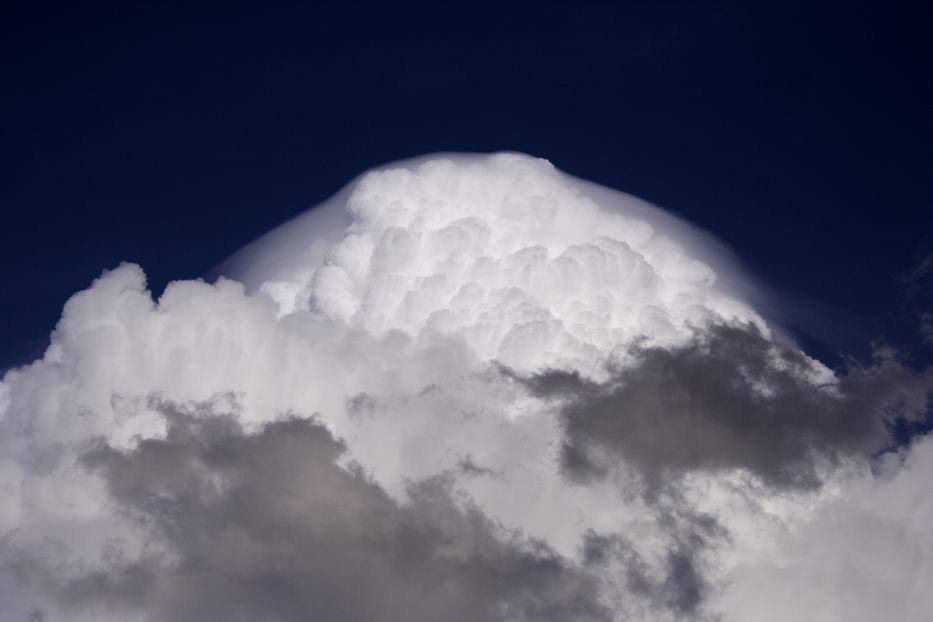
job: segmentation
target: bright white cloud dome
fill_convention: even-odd
[[[670,345],[710,322],[763,322],[750,306],[736,298],[712,265],[699,259],[706,249],[698,233],[631,196],[594,188],[557,170],[548,161],[505,152],[489,156],[427,158],[372,171],[319,209],[338,225],[323,233],[320,222],[298,227],[287,225],[303,258],[282,254],[281,235],[251,251],[247,267],[263,263],[267,275],[258,287],[278,303],[282,313],[310,309],[343,325],[379,335],[398,329],[414,337],[430,333],[461,336],[482,360],[494,359],[523,370],[566,364],[585,369],[637,340]],[[720,269],[727,277],[733,269],[720,259]],[[324,250],[306,254],[312,243]]]

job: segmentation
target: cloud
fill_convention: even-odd
[[[612,620],[745,620],[783,612],[784,618],[877,620],[880,602],[909,621],[926,620],[930,607],[916,587],[933,569],[932,521],[926,521],[929,438],[886,452],[891,418],[922,415],[930,387],[929,371],[908,369],[892,351],[838,373],[806,357],[761,310],[759,290],[722,246],[701,231],[637,199],[569,177],[544,161],[515,153],[486,156],[440,156],[390,165],[363,175],[326,204],[256,242],[225,264],[225,279],[175,282],[154,297],[140,267],[128,263],[106,273],[67,302],[44,357],[4,374],[0,391],[0,620],[40,620],[333,619]],[[805,598],[777,598],[793,588]]]
[[[180,406],[164,402],[154,405],[168,422],[165,438],[143,440],[133,450],[123,451],[102,442],[81,457],[82,465],[102,475],[113,501],[148,537],[146,549],[139,557],[123,558],[116,547],[98,569],[70,577],[46,576],[61,608],[135,615],[143,611],[152,620],[302,620],[312,617],[330,620],[608,620],[595,597],[595,583],[559,558],[545,546],[504,531],[469,504],[457,504],[443,476],[410,485],[407,504],[399,504],[354,465],[344,469],[336,463],[345,448],[318,422],[292,417],[268,423],[248,434],[233,416],[215,414],[208,404]],[[27,573],[54,573],[37,563]]]
[[[652,489],[680,475],[700,469],[714,471],[742,469],[761,479],[766,485],[779,488],[811,488],[820,485],[820,468],[832,467],[849,455],[867,457],[887,447],[891,440],[888,430],[898,417],[909,421],[924,417],[933,383],[930,373],[916,374],[883,351],[871,367],[856,366],[841,376],[826,377],[810,358],[788,344],[766,338],[755,325],[717,325],[704,328],[690,342],[669,349],[655,346],[633,348],[626,363],[615,367],[609,381],[598,383],[584,379],[578,373],[562,370],[542,372],[521,380],[537,394],[560,400],[565,437],[561,458],[565,472],[576,481],[603,474],[621,460],[638,468]]]
[[[720,608],[736,620],[753,618],[767,622],[791,619],[805,619],[814,621],[891,619],[918,622],[928,618],[933,608],[933,597],[927,587],[933,579],[933,501],[929,493],[929,479],[933,469],[933,438],[927,436],[916,441],[910,449],[890,458],[889,472],[882,476],[860,478],[784,529],[769,535],[768,551],[754,551],[753,547],[729,570],[728,587],[721,596]]]
[[[514,153],[488,156],[448,156],[405,162],[366,174],[310,218],[337,221],[341,211],[352,218],[343,235],[328,252],[326,261],[308,261],[301,246],[290,252],[294,236],[315,239],[331,236],[328,227],[291,223],[254,244],[245,257],[230,260],[228,273],[273,298],[284,312],[308,310],[346,326],[378,334],[397,329],[413,336],[432,333],[460,336],[481,359],[496,359],[527,371],[553,362],[594,371],[603,355],[647,337],[665,343],[685,337],[687,325],[719,320],[762,321],[734,290],[754,288],[733,264],[727,252],[703,233],[638,199],[572,178],[556,170],[549,162]]]
[[[709,578],[710,549],[728,535],[712,515],[691,512],[688,508],[663,506],[654,508],[657,522],[663,526],[670,540],[659,559],[652,562],[646,558],[640,546],[625,533],[599,533],[592,531],[586,534],[583,541],[583,557],[587,567],[600,569],[618,576],[628,595],[642,599],[646,606],[633,619],[664,619],[666,615],[674,619],[716,619],[705,609],[706,601],[714,588]]]

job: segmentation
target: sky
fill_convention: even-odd
[[[928,484],[933,468],[933,224],[932,15],[921,3],[744,3],[684,1],[217,6],[12,4],[4,7],[0,267],[0,622],[260,620],[553,621],[928,620],[933,610],[933,503]]]
[[[172,279],[198,277],[263,232],[319,203],[364,170],[391,161],[439,151],[482,152],[513,150],[547,158],[569,173],[642,197],[714,232],[778,293],[790,324],[828,359],[850,352],[864,357],[866,340],[890,338],[904,347],[917,339],[902,279],[930,255],[931,151],[933,142],[930,17],[927,3],[886,2],[802,3],[655,2],[406,4],[402,7],[352,3],[323,7],[298,4],[180,7],[162,3],[85,7],[44,3],[7,3],[3,23],[4,88],[0,195],[7,223],[0,233],[5,298],[0,308],[0,366],[41,354],[65,299],[108,266],[127,260],[143,263],[156,290]]]

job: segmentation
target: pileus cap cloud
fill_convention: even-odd
[[[297,225],[299,232],[312,238],[289,254],[282,250],[288,229],[250,248],[246,266],[242,260],[233,264],[233,274],[243,273],[286,312],[311,309],[341,324],[376,334],[398,329],[414,337],[428,332],[462,336],[482,360],[495,359],[521,369],[568,364],[586,367],[638,340],[671,343],[684,339],[693,329],[716,322],[765,322],[736,295],[738,270],[698,231],[631,196],[597,188],[562,173],[545,160],[509,153],[485,157],[452,155],[406,162],[372,171]],[[263,279],[259,284],[253,266],[262,265]],[[336,235],[332,223],[344,229]],[[309,245],[321,250],[308,254]]]

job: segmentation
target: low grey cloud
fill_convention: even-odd
[[[175,622],[211,620],[426,620],[605,620],[606,613],[597,603],[595,582],[543,545],[496,526],[476,507],[456,503],[443,476],[409,486],[407,503],[399,504],[355,466],[341,467],[337,463],[345,448],[314,420],[292,417],[266,424],[254,434],[245,431],[234,417],[182,409],[165,402],[159,406],[169,425],[166,438],[142,440],[134,450],[122,451],[102,442],[82,457],[84,467],[97,471],[105,480],[114,503],[146,532],[150,541],[141,557],[128,559],[115,544],[98,569],[65,579],[38,559],[19,554],[14,565],[22,579],[52,593],[63,611],[101,611]]]
[[[560,457],[565,474],[578,482],[607,474],[620,459],[640,471],[650,492],[666,481],[693,470],[722,471],[742,468],[773,488],[810,489],[820,486],[819,468],[833,465],[847,455],[868,456],[885,448],[890,441],[889,426],[898,418],[912,419],[924,415],[932,385],[930,372],[914,372],[897,361],[891,352],[881,351],[870,366],[855,365],[832,381],[815,382],[812,362],[797,349],[767,337],[752,325],[717,325],[699,333],[689,343],[675,348],[643,347],[633,350],[631,364],[614,367],[610,381],[596,382],[569,371],[553,370],[518,379],[539,396],[560,401],[564,438]]]
[[[621,532],[605,533],[591,531],[585,535],[582,549],[584,562],[588,568],[616,574],[622,577],[626,593],[643,601],[652,613],[651,619],[668,614],[675,619],[704,620],[716,618],[704,607],[713,588],[706,557],[713,547],[728,540],[728,534],[714,517],[692,510],[678,498],[678,504],[662,503],[654,507],[655,519],[670,538],[664,554],[660,556],[660,565],[649,563],[630,537]]]

